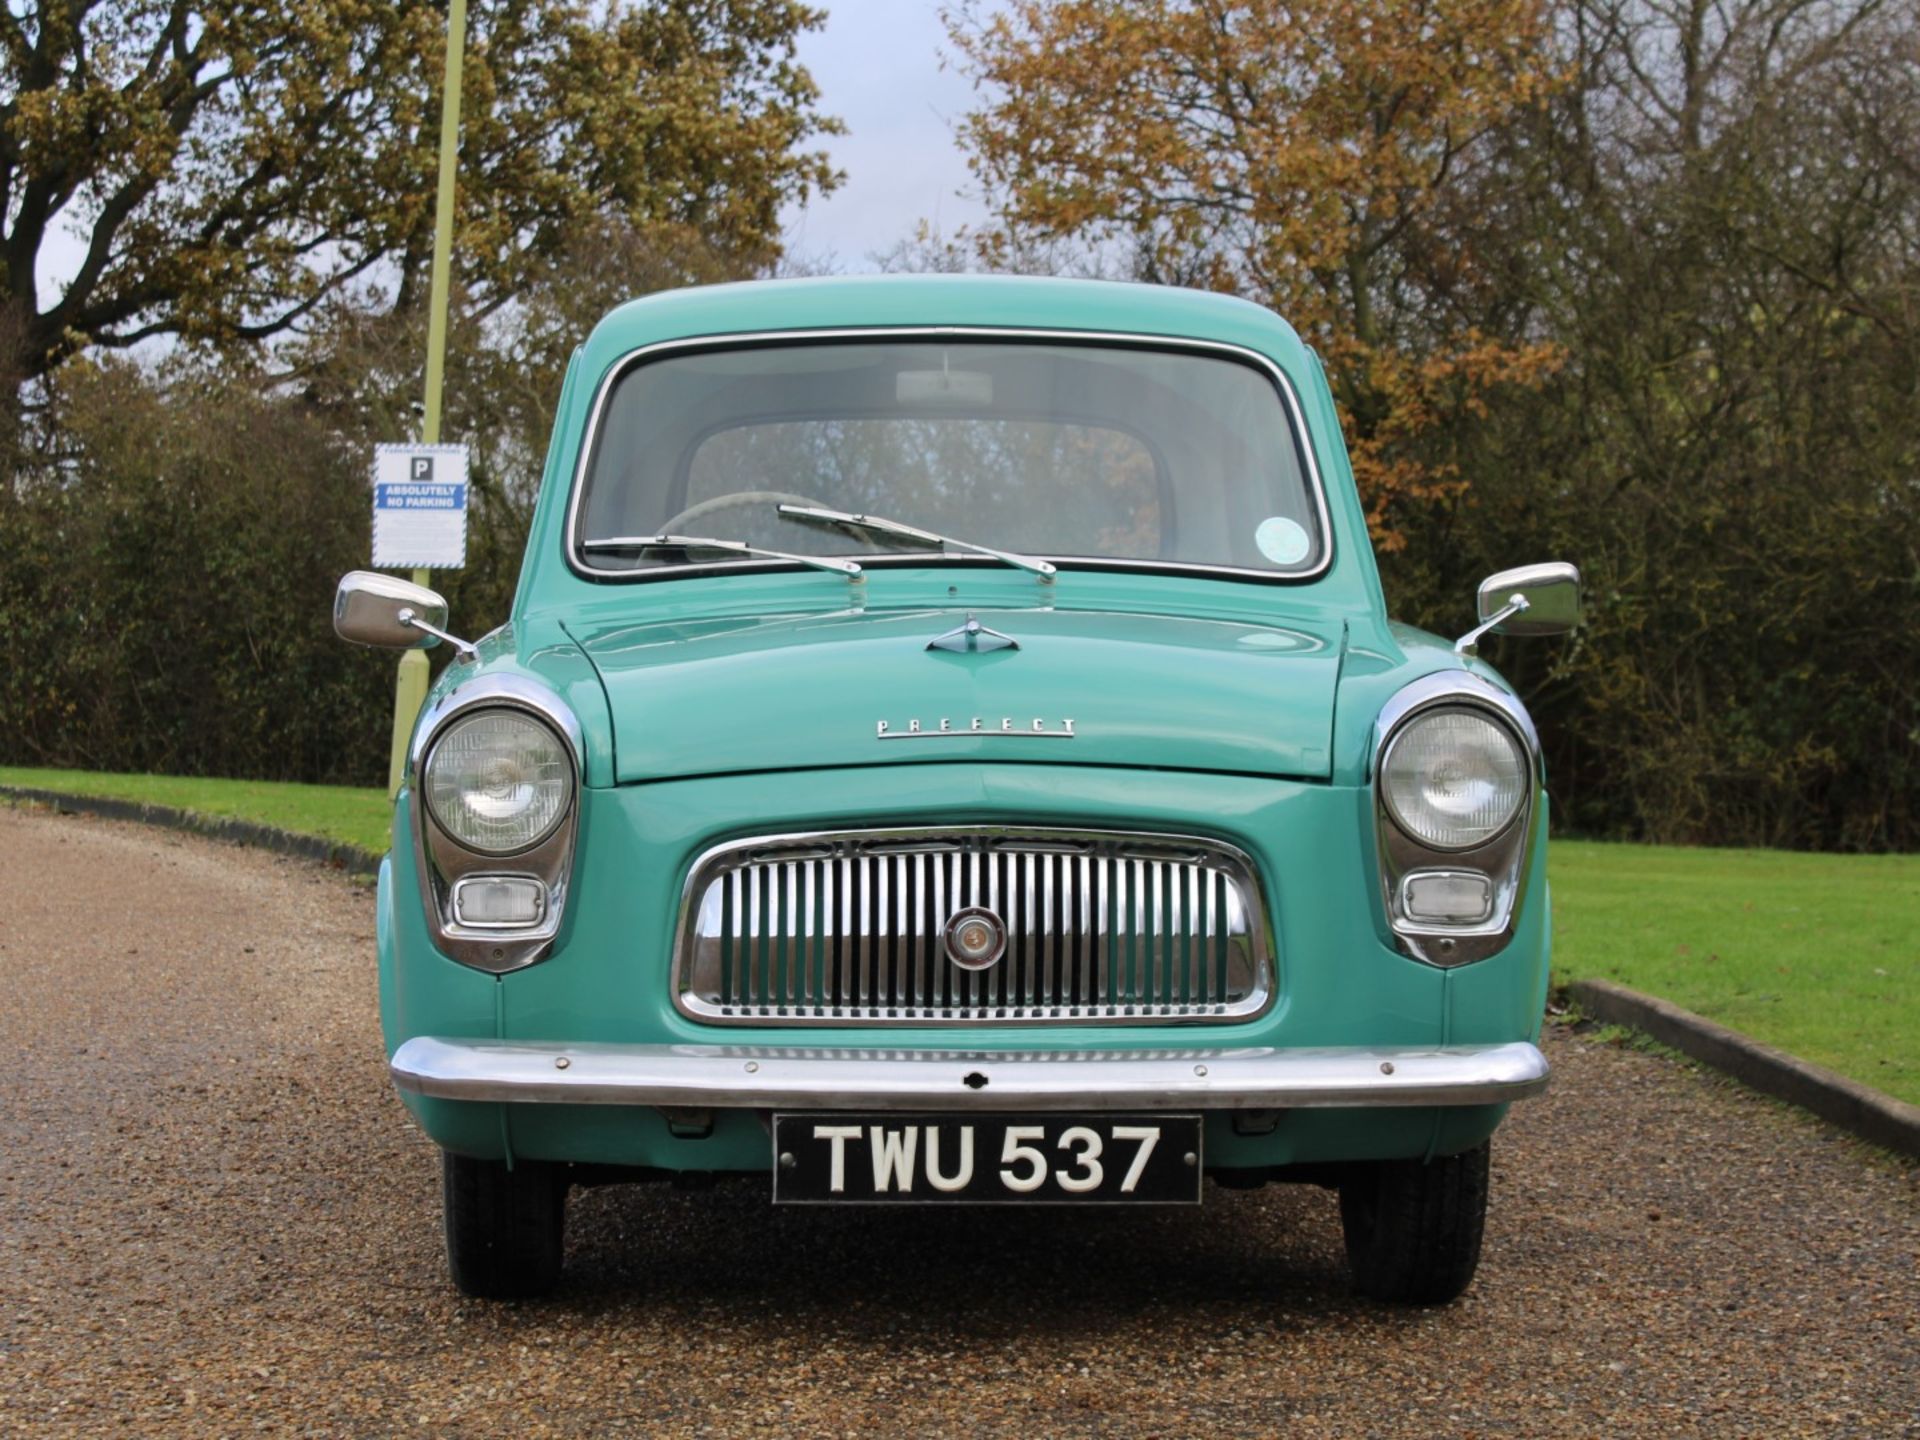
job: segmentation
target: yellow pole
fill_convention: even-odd
[[[430,666],[424,653],[417,649],[404,652],[398,666],[391,740],[389,783],[389,800],[397,797],[404,777],[407,752],[414,724],[423,705],[430,681]],[[429,572],[418,570],[413,573],[417,583],[422,583]]]
[[[422,442],[429,445],[440,443],[446,341],[464,48],[466,29],[466,0],[450,0],[435,214],[435,232],[430,284],[429,323]],[[403,655],[398,666],[390,758],[389,797],[398,793],[404,775],[407,746],[428,688],[429,664],[422,650],[410,650]],[[430,572],[419,568],[411,574],[415,584],[428,584]]]

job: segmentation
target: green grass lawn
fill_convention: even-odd
[[[1556,977],[1608,979],[1650,993],[1908,1101],[1920,1103],[1920,856],[1858,856],[1568,842],[1555,842],[1551,852]]]
[[[357,846],[378,855],[388,850],[392,810],[384,790],[219,779],[84,772],[58,769],[0,767],[0,785],[115,798],[160,805],[221,818],[239,818]]]
[[[1552,850],[1556,977],[1609,979],[1651,993],[1912,1102],[1920,1103],[1920,856],[1841,856],[1559,841]],[[108,796],[257,821],[382,852],[387,849],[390,809],[383,790],[0,767],[0,784]]]

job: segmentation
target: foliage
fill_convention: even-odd
[[[1418,613],[1436,613],[1484,568],[1554,554],[1583,565],[1593,600],[1587,631],[1569,648],[1501,642],[1489,653],[1528,689],[1551,744],[1563,815],[1581,829],[1661,839],[1847,848],[1920,847],[1920,442],[1911,423],[1920,397],[1920,181],[1912,145],[1920,120],[1912,67],[1920,52],[1916,7],[1764,1],[1684,10],[1699,26],[1667,26],[1641,5],[1609,0],[1572,11],[1566,33],[1570,59],[1586,77],[1533,126],[1512,135],[1490,184],[1528,197],[1529,223],[1489,240],[1526,279],[1522,321],[1559,339],[1569,362],[1550,384],[1447,436],[1474,488],[1462,503],[1429,511],[1415,532],[1426,565],[1395,565],[1396,593]]]
[[[530,270],[522,295],[509,311],[483,319],[471,305],[455,303],[445,386],[445,434],[469,446],[471,483],[467,565],[435,577],[462,628],[479,634],[506,620],[566,367],[574,349],[607,311],[635,296],[683,286],[743,279],[756,272],[753,262],[711,245],[698,232],[679,226],[636,228],[604,218],[577,228],[557,253]],[[292,393],[363,447],[412,433],[426,329],[424,314],[374,315],[341,305],[329,311],[311,340],[289,350]],[[356,564],[365,564],[365,530]]]
[[[364,560],[367,526],[366,460],[309,410],[261,395],[256,378],[243,373],[182,372],[162,387],[121,362],[78,362],[63,379],[56,407],[66,462],[16,479],[12,498],[0,510],[0,630],[9,636],[11,662],[0,674],[0,758],[17,762],[336,781],[369,779],[366,746],[347,740],[386,731],[391,659],[341,645],[331,635],[327,598],[339,574]]]
[[[233,357],[207,364],[182,355],[154,371],[111,357],[78,359],[53,379],[36,462],[17,466],[11,491],[0,495],[0,632],[10,635],[14,664],[0,672],[0,762],[324,782],[372,783],[383,777],[393,678],[392,656],[341,645],[330,629],[330,596],[340,574],[367,564],[371,445],[409,431],[424,316],[369,316],[344,309],[322,312],[316,334],[289,354],[291,375]],[[450,349],[448,429],[473,447],[467,567],[436,576],[464,633],[479,634],[506,619],[567,356],[614,292],[738,275],[738,261],[677,230],[649,238],[610,223],[587,228],[534,275],[521,305],[489,327],[464,309]]]
[[[1920,0],[1163,0],[1020,0],[952,17],[984,98],[963,129],[999,222],[984,236],[923,235],[887,259],[893,268],[1002,267],[1129,276],[1240,291],[1288,313],[1329,360],[1398,614],[1458,634],[1480,576],[1520,560],[1573,559],[1588,578],[1588,624],[1572,641],[1489,641],[1488,655],[1523,688],[1547,742],[1558,824],[1584,834],[1853,850],[1920,848],[1920,62]],[[324,622],[333,579],[366,558],[366,447],[413,432],[442,13],[406,0],[307,0],[272,17],[229,1],[87,0],[0,17],[0,194],[6,197],[1,331],[33,367],[160,329],[229,342],[290,324],[269,355],[242,345],[180,348],[156,371],[89,354],[51,373],[0,505],[0,618],[13,660],[0,674],[0,761],[377,782],[386,722],[391,660],[339,647]],[[778,248],[776,208],[834,179],[806,145],[826,127],[790,46],[815,13],[777,0],[476,0],[447,432],[474,447],[470,565],[443,580],[464,630],[504,618],[568,353],[607,307],[649,289],[763,273]],[[97,263],[53,310],[34,308],[33,262],[67,213],[94,215]],[[183,113],[155,99],[192,73],[220,83]],[[187,58],[150,50],[180,13]]]
[[[1572,642],[1492,641],[1487,652],[1527,693],[1548,745],[1560,821],[1587,833],[1723,843],[1862,848],[1920,847],[1920,318],[1920,7],[1911,0],[1581,0],[1278,4],[1278,0],[1018,0],[998,17],[955,16],[960,49],[987,93],[962,130],[997,216],[985,257],[1022,262],[1028,248],[1132,246],[1135,276],[1243,292],[1294,318],[1326,358],[1349,425],[1395,611],[1450,634],[1466,628],[1471,588],[1489,570],[1546,557],[1576,561],[1588,579],[1589,624]]]
[[[160,333],[231,342],[279,333],[360,282],[402,312],[416,303],[430,253],[446,22],[443,7],[423,0],[28,0],[0,15],[0,257],[0,379],[40,377],[86,346],[126,346]],[[473,0],[466,62],[460,163],[458,275],[471,304],[488,312],[518,297],[582,226],[610,218],[635,228],[683,226],[740,263],[764,263],[778,253],[777,211],[837,183],[824,155],[801,147],[838,126],[815,112],[816,86],[793,58],[795,37],[823,17],[793,0]],[[35,277],[66,225],[84,232],[87,252],[58,302],[41,305]]]
[[[1402,542],[1389,513],[1398,504],[1453,493],[1460,483],[1455,466],[1420,443],[1445,411],[1483,406],[1487,391],[1533,380],[1553,367],[1556,349],[1523,336],[1494,337],[1467,320],[1458,299],[1491,283],[1460,238],[1463,213],[1453,196],[1481,163],[1494,127],[1541,101],[1556,80],[1540,49],[1546,26],[1541,0],[1397,0],[1382,5],[1326,0],[1281,5],[1272,0],[1017,0],[982,16],[972,5],[948,13],[956,46],[991,97],[961,128],[1000,224],[979,239],[984,258],[1001,265],[1017,250],[1065,239],[1128,248],[1138,278],[1243,293],[1283,312],[1328,363],[1378,545],[1391,550]]]

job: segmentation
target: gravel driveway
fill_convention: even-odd
[[[129,826],[0,809],[0,1433],[582,1434],[739,1433],[1012,1435],[1920,1434],[1920,1180],[1811,1121],[1668,1061],[1557,1032],[1547,1040],[1557,1079],[1497,1139],[1487,1258],[1468,1297],[1440,1313],[1382,1309],[1347,1296],[1333,1198],[1308,1189],[1216,1190],[1198,1212],[1112,1216],[1071,1212],[772,1212],[757,1183],[694,1192],[626,1186],[575,1195],[566,1282],[558,1299],[514,1307],[459,1300],[443,1277],[435,1157],[390,1093],[378,1052],[371,892],[312,865]]]

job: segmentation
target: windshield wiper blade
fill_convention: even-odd
[[[1058,570],[1049,562],[943,535],[897,521],[880,517],[830,509],[781,503],[777,508],[782,516],[812,523],[861,529],[927,544],[941,549],[952,548],[986,556],[1035,574],[1044,582],[1051,582]]]
[[[589,551],[627,550],[643,553],[663,549],[707,550],[778,559],[842,575],[851,581],[863,578],[863,569],[858,563],[823,557],[791,553],[729,540],[668,534],[642,537],[613,537],[583,541],[580,548]]]

